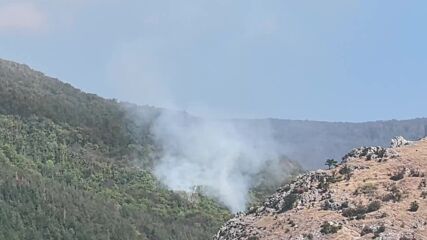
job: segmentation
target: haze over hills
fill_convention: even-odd
[[[159,115],[162,109],[148,106],[137,106],[132,104],[120,103],[114,100],[105,100],[93,94],[86,94],[68,84],[60,82],[56,79],[50,78],[39,72],[32,70],[27,66],[0,59],[0,67],[2,76],[11,79],[26,79],[31,77],[32,81],[20,82],[7,82],[8,86],[13,88],[14,84],[24,84],[24,88],[20,89],[20,93],[8,92],[2,100],[0,112],[7,114],[15,112],[7,106],[17,107],[19,114],[28,115],[36,113],[57,121],[66,121],[73,125],[92,127],[97,119],[109,113],[113,113],[113,118],[105,120],[104,124],[112,131],[99,131],[104,138],[109,138],[103,135],[119,135],[114,138],[110,136],[108,141],[117,141],[113,144],[127,144],[119,137],[125,133],[126,124],[139,124],[131,118],[139,118],[138,120],[150,123],[155,117]],[[252,133],[249,129],[260,129],[264,131],[270,131],[274,139],[291,159],[297,160],[304,168],[309,169],[321,167],[325,158],[339,158],[355,146],[386,146],[391,138],[395,136],[402,136],[408,139],[418,139],[427,135],[427,117],[409,120],[393,120],[357,123],[337,122],[328,122],[303,120],[265,119],[252,120],[244,119],[232,120],[239,131],[248,136]],[[192,121],[198,118],[178,112],[175,116]],[[100,112],[100,116],[92,115],[90,119],[81,118],[88,112]],[[133,138],[141,138],[146,137],[150,134],[134,134],[134,131],[129,131]],[[116,120],[125,122],[125,126],[107,126]],[[52,109],[48,109],[48,105],[43,104],[47,101],[51,101]],[[15,101],[21,93],[24,101]],[[61,111],[61,114],[54,114],[56,109]],[[34,97],[34,101],[28,101],[30,97]],[[91,104],[85,104],[84,100],[88,100]],[[148,131],[149,127],[145,126],[144,131]],[[57,101],[62,98],[67,101]],[[151,141],[147,137],[144,141]],[[99,130],[99,127],[92,130]]]
[[[24,65],[0,59],[0,156],[3,173],[0,198],[3,211],[0,216],[0,223],[10,218],[16,219],[2,229],[0,237],[8,239],[24,239],[29,236],[39,239],[57,239],[59,235],[69,239],[121,239],[125,236],[130,239],[208,239],[230,216],[230,210],[234,212],[244,210],[249,203],[259,201],[303,168],[310,169],[322,166],[326,158],[338,158],[354,147],[365,145],[386,145],[391,137],[398,135],[413,139],[425,136],[427,119],[358,123],[337,123],[272,119],[250,120],[208,120],[192,116],[183,112],[118,102],[80,91],[72,86],[33,70]]]
[[[297,160],[305,169],[314,169],[322,167],[326,158],[334,158],[338,160],[353,148],[359,146],[387,146],[392,138],[396,136],[403,136],[408,139],[418,139],[427,135],[427,118],[421,118],[409,120],[397,120],[381,121],[358,123],[307,121],[308,120],[283,120],[279,119],[257,120],[242,120],[238,122],[247,127],[261,125],[268,125],[274,130],[274,139],[282,145],[286,149],[286,155],[292,159]]]

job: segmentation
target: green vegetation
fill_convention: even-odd
[[[91,137],[75,128],[66,125],[60,126],[47,119],[35,117],[24,119],[18,117],[0,115],[0,164],[1,174],[0,183],[0,222],[3,226],[0,230],[0,239],[57,239],[62,237],[66,239],[208,239],[229,216],[228,212],[203,196],[199,196],[196,202],[191,202],[185,197],[167,190],[159,184],[149,172],[129,166],[126,161],[105,157],[108,147],[90,142]]]
[[[354,195],[364,194],[370,197],[373,197],[375,195],[378,188],[377,186],[372,183],[368,183],[359,187],[355,190]]]
[[[285,184],[288,184],[291,180],[295,178],[303,172],[301,167],[295,162],[285,157],[283,157],[282,163],[288,163],[286,166],[287,170],[288,171],[284,172],[280,179],[272,179],[271,173],[268,171],[262,171],[258,174],[258,178],[255,180],[259,183],[250,190],[250,204],[248,208],[252,207],[256,209],[256,207],[260,205],[265,201],[265,197],[270,195],[274,193],[277,189]]]
[[[413,203],[412,201],[408,210],[411,212],[414,212],[418,211],[419,207],[419,205],[417,201],[414,201]]]
[[[83,93],[69,85],[34,71],[23,65],[0,60],[0,239],[175,239],[209,239],[230,216],[228,210],[211,200],[197,193],[191,196],[184,193],[173,193],[160,184],[151,173],[151,167],[161,149],[155,145],[149,132],[152,121],[159,113],[158,109],[118,103],[114,100],[106,100],[95,95]],[[145,118],[135,121],[141,114]]]
[[[390,179],[394,181],[398,181],[404,178],[406,170],[405,168],[401,168],[399,169],[395,172],[394,172],[390,178]]]
[[[366,225],[362,230],[360,235],[362,236],[373,233],[374,237],[372,238],[375,239],[379,238],[381,233],[385,232],[385,227],[384,225],[374,226],[370,226]]]
[[[379,201],[374,201],[370,202],[367,206],[366,211],[368,213],[378,211],[381,207],[381,202]]]
[[[398,202],[402,200],[404,196],[404,193],[395,185],[397,184],[393,184],[389,186],[388,185],[387,190],[390,192],[386,194],[382,197],[382,200],[385,202],[390,202],[390,201],[394,202]]]
[[[353,169],[347,165],[344,165],[339,171],[340,174],[344,176],[345,180],[349,181],[351,177],[353,174]]]
[[[364,219],[366,214],[369,213],[377,211],[381,208],[381,202],[379,201],[373,201],[371,202],[365,206],[363,205],[357,205],[356,207],[352,208],[347,208],[342,211],[342,215],[350,219],[354,219],[358,220],[360,219]]]
[[[323,234],[333,234],[338,232],[342,227],[341,225],[337,224],[333,224],[329,222],[325,221],[321,226],[321,228],[320,232]]]
[[[327,159],[325,163],[325,165],[329,166],[328,167],[328,169],[330,169],[337,166],[338,162],[336,160],[332,159]]]
[[[283,198],[283,202],[284,202],[281,210],[280,213],[288,211],[294,208],[296,203],[300,198],[300,196],[299,195],[294,193],[290,193]]]
[[[424,177],[425,175],[424,173],[419,170],[421,169],[410,169],[409,177]]]

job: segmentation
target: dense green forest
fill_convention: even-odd
[[[87,133],[91,137],[91,141],[97,143],[102,142],[108,149],[108,153],[113,156],[119,156],[127,153],[127,147],[132,144],[137,144],[147,146],[151,145],[148,129],[149,125],[143,125],[133,120],[128,112],[136,111],[140,108],[148,115],[155,116],[159,111],[158,109],[147,107],[142,108],[129,104],[125,105],[113,100],[104,99],[96,95],[85,93],[73,87],[69,84],[60,81],[46,76],[42,73],[32,70],[28,66],[3,60],[0,60],[0,113],[28,117],[35,115],[47,118],[57,123],[66,123]]]
[[[0,225],[0,239],[209,239],[224,221],[230,217],[230,213],[220,205],[200,194],[174,193],[160,184],[149,171],[152,159],[157,150],[149,135],[149,124],[140,124],[131,119],[131,115],[125,112],[141,112],[137,106],[120,104],[113,100],[106,100],[91,94],[86,94],[73,87],[34,71],[26,66],[6,61],[0,61]],[[145,114],[155,116],[157,109],[144,107]]]
[[[229,216],[228,212],[210,200],[198,195],[191,202],[186,194],[177,194],[167,190],[158,183],[148,171],[128,166],[126,162],[106,157],[107,146],[91,143],[89,136],[67,125],[60,126],[45,118],[31,117],[24,119],[19,117],[1,115],[0,120],[0,163],[1,167],[0,194],[0,221],[2,225],[0,232],[0,239],[59,239],[63,237],[67,239],[196,239],[209,238],[216,228]]]

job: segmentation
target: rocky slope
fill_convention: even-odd
[[[427,239],[427,180],[425,176],[427,169],[427,138],[412,143],[401,138],[395,138],[390,148],[374,147],[364,147],[355,149],[345,156],[342,162],[332,169],[310,172],[300,176],[289,184],[281,188],[264,202],[260,207],[251,209],[247,212],[237,215],[223,226],[214,238],[218,240],[233,239],[383,239]]]

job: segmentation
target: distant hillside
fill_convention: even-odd
[[[332,158],[339,160],[346,153],[355,147],[362,146],[387,146],[392,138],[396,136],[402,136],[408,139],[416,140],[426,136],[427,130],[427,118],[420,118],[418,119],[397,121],[397,120],[360,123],[341,123],[309,121],[270,119],[264,120],[242,120],[236,121],[244,128],[259,128],[260,126],[271,128],[275,138],[285,149],[286,155],[290,158],[299,162],[304,168],[311,169],[322,167],[325,159]]]
[[[427,167],[427,139],[412,143],[400,139],[394,142],[394,148],[369,147],[359,148],[347,154],[344,161],[336,167],[332,164],[330,170],[318,170],[301,175],[289,184],[282,187],[262,204],[236,216],[225,224],[214,238],[218,240],[239,239],[245,240],[264,239],[268,240],[285,239],[334,239],[338,240],[363,239],[425,239],[427,232],[426,226],[427,222],[427,181],[426,177]]]

